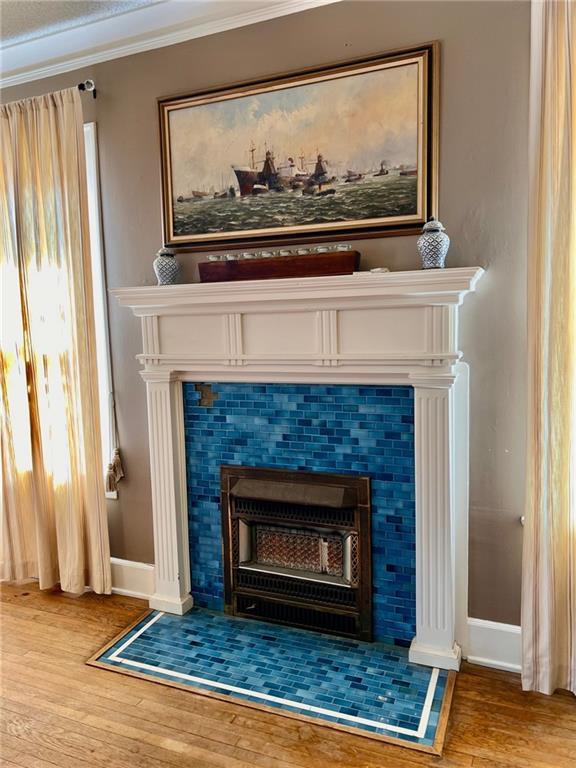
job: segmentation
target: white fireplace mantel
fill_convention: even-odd
[[[468,454],[468,371],[458,348],[458,311],[466,294],[473,291],[484,270],[472,268],[386,273],[363,272],[348,276],[115,289],[112,294],[142,320],[143,352],[139,357],[147,390],[156,573],[155,593],[150,602],[151,607],[182,614],[191,608],[182,381],[222,381],[401,384],[415,387],[416,553],[416,593],[417,629],[410,651],[411,661],[456,670],[460,662],[459,634],[466,622],[467,578]]]

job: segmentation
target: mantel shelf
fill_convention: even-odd
[[[216,283],[195,283],[164,286],[150,286],[119,288],[110,290],[121,305],[131,307],[136,315],[161,314],[175,308],[188,307],[196,311],[201,307],[246,304],[264,304],[268,302],[334,301],[345,300],[356,303],[365,302],[371,299],[388,300],[410,304],[417,302],[427,304],[459,304],[466,293],[473,291],[484,270],[479,267],[463,267],[440,270],[423,270],[381,273],[369,272],[359,272],[346,276],[281,279]]]

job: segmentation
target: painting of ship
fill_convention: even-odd
[[[353,170],[348,169],[346,174],[343,178],[345,183],[352,183],[362,181],[364,177],[363,173]]]
[[[206,94],[162,100],[161,105],[161,131],[164,165],[162,170],[166,242],[191,246],[266,243],[283,236],[290,240],[367,233],[398,228],[405,232],[427,220],[434,190],[432,162],[437,155],[430,150],[431,127],[428,72],[436,45],[428,44],[419,50],[372,59],[364,66],[355,63],[265,82],[235,86]]]
[[[266,149],[261,170],[257,170],[254,158],[256,147],[252,142],[249,151],[251,161],[250,165],[232,165],[238,184],[241,197],[263,194],[269,192],[293,191],[302,190],[303,194],[335,194],[336,190],[333,186],[327,189],[328,185],[334,185],[338,180],[338,176],[330,173],[328,163],[322,153],[318,153],[315,160],[306,162],[304,154],[299,155],[299,167],[293,157],[289,156],[285,163],[276,167],[274,154],[271,150]],[[348,169],[345,175],[340,180],[345,183],[355,183],[365,179],[366,173],[356,170]],[[375,177],[388,176],[389,170],[385,165],[385,161],[381,161],[379,171],[371,174]],[[411,171],[401,170],[399,175],[413,175]],[[314,169],[310,172],[305,170],[305,166],[314,164]],[[227,197],[223,192],[222,197]]]
[[[284,164],[276,167],[273,151],[266,148],[262,167],[259,172],[256,168],[255,155],[256,147],[252,141],[249,151],[251,163],[246,166],[231,164],[237,180],[241,197],[274,191],[278,192],[301,189],[309,185],[311,181],[318,183],[316,179],[328,175],[321,155],[319,155],[315,170],[312,175],[303,168],[304,156],[300,156],[300,167],[298,167],[293,157],[289,156]]]
[[[378,177],[385,176],[389,175],[389,170],[386,165],[386,161],[382,160],[380,164],[380,170],[373,174],[374,177]]]
[[[198,190],[192,190],[188,196],[181,195],[177,197],[177,202],[187,202],[195,200],[200,200],[208,196],[210,193]]]

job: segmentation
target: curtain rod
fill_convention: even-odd
[[[93,98],[96,99],[97,93],[94,81],[90,79],[88,79],[78,84],[77,88],[81,91],[92,92]]]

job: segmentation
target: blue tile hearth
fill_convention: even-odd
[[[407,386],[394,387],[337,385],[210,383],[214,398],[210,406],[200,405],[200,393],[194,384],[187,382],[184,387],[185,429],[192,580],[192,592],[196,605],[220,611],[224,607],[220,496],[220,465],[242,465],[370,476],[372,492],[373,627],[375,639],[406,647],[415,635],[415,543],[414,412],[413,389]]]
[[[228,696],[239,702],[275,708],[286,714],[306,716],[325,723],[346,726],[366,735],[377,735],[401,740],[415,747],[432,747],[435,743],[444,696],[448,688],[448,672],[408,663],[406,649],[351,640],[303,630],[234,617],[200,608],[182,616],[152,612],[97,658],[96,664],[144,675],[166,682],[177,682],[197,690]]]

